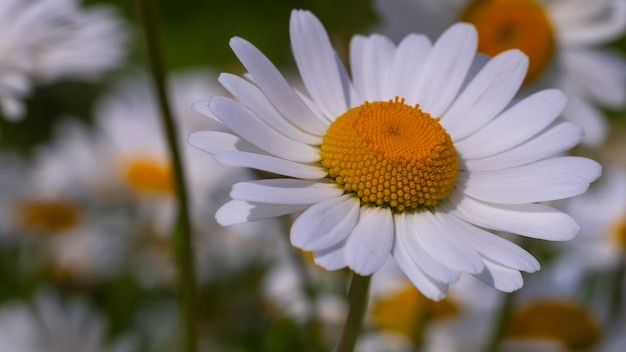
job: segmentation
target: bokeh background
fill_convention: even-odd
[[[121,21],[125,35],[123,61],[92,80],[65,78],[34,85],[31,93],[24,98],[26,115],[19,122],[0,118],[0,298],[0,352],[30,351],[33,341],[46,341],[47,351],[179,351],[179,337],[175,270],[169,231],[172,225],[173,201],[171,190],[162,193],[139,176],[116,180],[116,158],[131,152],[163,154],[163,138],[147,68],[147,60],[136,3],[128,0],[84,0],[81,8],[109,7]],[[289,217],[225,230],[213,221],[214,211],[226,201],[230,183],[253,175],[232,172],[212,163],[210,156],[180,144],[196,170],[188,170],[193,201],[194,247],[198,280],[198,327],[201,351],[288,351],[329,350],[336,341],[347,309],[348,271],[327,272],[315,266],[308,254],[290,247],[287,236]],[[502,306],[527,303],[538,297],[552,297],[552,301],[574,302],[579,311],[555,318],[554,326],[589,317],[590,322],[561,333],[569,339],[582,338],[566,346],[572,350],[591,350],[613,344],[619,331],[626,335],[624,274],[626,241],[626,216],[619,191],[611,187],[625,183],[618,177],[614,184],[603,179],[591,189],[599,194],[590,205],[556,204],[584,215],[623,237],[611,239],[615,252],[589,252],[592,265],[580,258],[598,245],[569,245],[527,239],[524,246],[542,262],[542,272],[525,276],[526,286],[512,297],[468,279],[451,288],[450,298],[436,304],[421,297],[394,268],[384,269],[374,281],[360,349],[372,351],[409,351],[419,346],[435,351],[462,350],[451,347],[424,347],[444,341],[459,340],[459,346],[485,346],[477,338],[487,339]],[[288,27],[290,13],[293,8],[309,9],[324,23],[338,52],[345,57],[352,34],[373,32],[381,22],[371,2],[360,0],[186,1],[156,0],[162,53],[173,93],[182,136],[213,122],[191,110],[191,103],[224,93],[216,83],[219,72],[243,73],[243,68],[227,45],[230,38],[238,35],[257,45],[283,72],[296,73],[290,51]],[[626,110],[602,109],[611,128],[608,140],[598,148],[578,147],[571,153],[595,158],[607,169],[626,170]],[[608,47],[626,56],[626,36],[610,42]],[[604,194],[616,194],[615,207],[601,205]],[[549,321],[550,306],[530,322]],[[50,224],[48,211],[63,222]],[[67,200],[72,204],[70,211],[58,205]],[[623,223],[603,223],[605,216]],[[46,203],[47,209],[30,207]]]

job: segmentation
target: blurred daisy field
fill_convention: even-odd
[[[0,352],[384,351],[624,351],[626,347],[626,0],[302,0],[298,1],[50,0],[2,0],[0,8]]]

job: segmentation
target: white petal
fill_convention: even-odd
[[[423,111],[429,113],[434,117],[440,117],[456,96],[459,89],[464,80],[470,66],[476,53],[477,41],[476,29],[471,25],[463,23],[457,23],[444,32],[435,43],[424,66],[423,73],[417,84],[415,97],[406,97],[408,101],[417,101]]]
[[[234,185],[230,195],[233,199],[237,199],[252,202],[276,204],[314,204],[331,198],[340,197],[344,191],[339,188],[335,184],[314,182],[294,179],[267,179],[265,180],[257,180],[237,183]]]
[[[577,96],[570,94],[568,96],[568,103],[563,113],[563,117],[568,120],[578,124],[584,129],[584,135],[582,141],[586,146],[597,147],[602,143],[608,134],[609,126],[605,118],[599,110],[591,105],[590,103]]]
[[[451,283],[456,281],[460,278],[460,273],[447,267],[439,261],[433,258],[424,245],[421,239],[421,235],[418,231],[411,217],[420,215],[418,214],[409,214],[403,213],[394,216],[394,220],[396,236],[396,242],[404,247],[408,255],[421,270],[425,274],[436,281],[444,283]]]
[[[211,154],[215,154],[220,152],[241,150],[253,152],[257,152],[261,150],[239,137],[228,133],[213,131],[200,131],[198,132],[194,132],[189,135],[187,140],[190,145]]]
[[[381,35],[375,34],[367,37],[357,35],[353,37],[350,43],[350,60],[354,87],[357,93],[358,97],[364,101],[386,101],[393,97],[383,95],[391,64],[395,50],[395,45],[387,38]]]
[[[563,31],[559,31],[559,41],[568,46],[584,46],[604,44],[623,35],[626,25],[626,2],[622,1],[610,1],[611,9],[606,9],[607,16],[603,16],[601,20],[589,21],[586,23],[578,23],[576,27],[572,26]]]
[[[442,116],[441,124],[455,141],[466,137],[485,125],[504,109],[516,94],[524,79],[528,65],[528,57],[518,50],[508,50],[490,59]]]
[[[510,169],[491,171],[459,172],[456,185],[466,194],[472,197],[489,202],[507,204],[520,204],[562,199],[582,194],[587,190],[589,183],[598,178],[601,173],[601,166],[594,161],[589,159],[576,157],[557,157]]]
[[[519,166],[538,161],[558,154],[566,151],[573,147],[580,142],[584,133],[583,129],[579,126],[575,124],[567,122],[561,122],[541,133],[527,142],[507,151],[486,158],[467,160],[464,163],[464,167],[469,170],[474,171],[496,170]]]
[[[430,41],[425,35],[410,34],[399,43],[394,56],[389,75],[388,84],[389,96],[393,97],[397,96],[401,98],[415,96],[415,92],[416,84],[421,74],[429,54],[432,46]],[[413,106],[418,101],[406,101],[406,104]]]
[[[202,101],[197,101],[193,103],[191,108],[196,112],[201,114],[214,120],[219,122],[219,120],[214,115],[209,108],[209,100],[200,100]]]
[[[503,205],[486,203],[463,195],[459,192],[453,192],[449,198],[451,213],[475,225],[498,231],[508,232],[529,237],[556,241],[572,239],[579,232],[579,226],[570,216],[556,209],[540,204]]]
[[[324,27],[316,17],[308,11],[293,10],[290,21],[290,30],[292,51],[302,78],[303,82],[312,98],[326,116],[335,117],[340,115],[348,109],[346,104],[349,92],[345,91],[341,79],[337,65],[336,56]]]
[[[325,177],[329,172],[320,167],[302,164],[278,158],[272,156],[238,151],[227,151],[215,154],[214,159],[218,162],[224,165],[242,167],[246,167],[273,173],[280,175],[303,179],[320,179]]]
[[[313,205],[300,215],[293,224],[291,231],[291,244],[296,247],[309,251],[318,251],[331,247],[344,240],[351,232],[354,228],[358,220],[360,204],[355,198],[349,195],[345,195],[340,197],[327,200]]]
[[[346,239],[337,244],[332,247],[326,249],[313,252],[314,262],[327,270],[336,270],[341,269],[348,266],[346,259]]]
[[[268,204],[264,204],[254,203],[238,200],[231,200],[218,209],[215,216],[216,219],[221,226],[226,226],[248,222],[270,218],[292,213],[302,210],[308,207],[310,205],[300,205]]]
[[[534,272],[539,270],[540,266],[537,260],[525,250],[515,244],[496,235],[480,229],[460,219],[454,215],[440,212],[434,214],[443,221],[450,224],[458,230],[457,235],[465,238],[467,243],[484,257],[511,268],[528,272]]]
[[[286,136],[297,141],[313,145],[321,144],[322,138],[305,132],[303,129],[298,128],[285,119],[267,99],[261,90],[252,83],[242,78],[235,75],[222,73],[218,79],[224,87],[256,116],[265,122],[271,127]]]
[[[419,290],[427,297],[434,300],[439,300],[446,296],[448,289],[448,284],[441,283],[433,280],[426,276],[416,264],[412,260],[403,244],[395,237],[392,249],[392,255],[398,265],[404,273],[418,290]]]
[[[484,283],[504,292],[512,292],[522,287],[523,285],[523,279],[521,273],[518,271],[498,264],[486,259],[485,262],[485,270],[479,274],[475,275],[474,276],[484,282]]]
[[[435,218],[427,209],[414,214],[411,218],[414,222],[414,225],[420,235],[425,247],[434,258],[448,267],[461,272],[480,273],[484,267],[482,259],[478,253],[467,245],[463,239],[457,239],[452,237],[453,231],[448,228],[449,226]]]
[[[580,89],[582,94],[590,96],[595,101],[609,108],[618,109],[622,108],[626,102],[626,63],[622,57],[617,57],[608,52],[604,52],[593,49],[587,50],[571,50],[564,54],[562,59],[565,70]]]
[[[271,128],[246,108],[231,99],[224,97],[213,97],[210,102],[211,111],[226,125],[237,134],[258,147],[268,152],[279,157],[298,162],[314,162],[320,160],[319,149],[303,143],[298,142],[283,135]]]
[[[346,258],[348,264],[352,270],[361,275],[370,275],[380,268],[388,259],[393,242],[394,233],[393,224],[393,218],[390,210],[385,208],[371,207],[365,206],[361,208],[358,222],[347,239]]]
[[[282,115],[289,119],[293,124],[309,133],[320,136],[324,135],[326,131],[326,126],[319,117],[315,115],[306,106],[278,70],[258,49],[248,42],[240,38],[236,37],[230,40],[230,45],[232,49],[271,103],[280,111]]]
[[[484,127],[465,139],[454,142],[457,152],[465,159],[480,158],[496,154],[511,148],[527,140],[541,131],[560,115],[565,107],[566,101],[565,95],[560,90],[545,90],[529,96],[505,111]]]

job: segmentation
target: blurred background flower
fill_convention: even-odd
[[[480,0],[328,0],[224,1],[220,2],[157,0],[160,38],[168,74],[168,91],[176,119],[189,190],[193,229],[193,253],[198,283],[197,328],[200,351],[330,351],[336,342],[347,310],[347,271],[326,272],[315,265],[310,256],[290,246],[287,234],[293,220],[289,217],[228,227],[218,226],[214,212],[228,200],[231,184],[265,175],[219,166],[209,155],[187,145],[185,138],[190,132],[219,128],[214,121],[191,110],[192,103],[226,93],[216,80],[220,72],[245,74],[227,44],[232,36],[242,36],[260,48],[284,73],[296,72],[289,41],[288,19],[292,8],[310,9],[321,20],[344,63],[352,34],[382,32],[396,40],[413,31],[424,32],[434,39],[453,22],[470,21],[495,40],[479,38],[482,52],[490,56],[506,47],[519,47],[530,56],[532,70],[525,83],[524,95],[545,87],[559,87],[567,93],[569,104],[564,117],[585,127],[587,143],[569,153],[601,161],[605,174],[586,194],[568,201],[549,204],[570,213],[582,227],[574,241],[552,244],[539,240],[509,238],[522,243],[542,264],[541,272],[525,278],[526,286],[512,295],[500,293],[473,278],[464,276],[451,286],[448,298],[437,303],[424,298],[398,269],[388,263],[373,278],[364,327],[357,351],[485,351],[494,335],[504,341],[505,350],[581,350],[622,351],[625,342],[623,328],[626,323],[626,192],[626,59],[626,0]],[[0,352],[166,351],[180,351],[175,265],[171,228],[176,219],[171,166],[150,77],[135,2],[123,0],[2,0],[0,8]],[[501,318],[502,307],[508,307],[509,319]]]

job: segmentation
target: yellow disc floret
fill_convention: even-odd
[[[58,199],[41,199],[37,200],[29,200],[24,202],[19,205],[17,215],[21,226],[31,230],[41,231],[49,233],[54,233],[73,228],[79,221],[79,210],[75,205],[67,201]]]
[[[517,339],[541,339],[550,340],[559,343],[570,350],[586,350],[593,346],[600,338],[600,330],[589,313],[581,307],[571,302],[542,300],[525,307],[513,314],[508,332],[509,337]]]
[[[347,192],[355,194],[365,204],[388,207],[397,212],[424,206],[433,206],[448,196],[455,183],[458,171],[458,158],[450,137],[439,123],[439,120],[420,110],[418,104],[414,107],[404,104],[404,100],[397,99],[386,102],[367,103],[351,109],[336,119],[329,128],[321,146],[321,163],[328,171],[329,177]]]
[[[125,165],[123,169],[124,177],[130,186],[139,191],[153,193],[159,193],[164,194],[171,193],[173,189],[173,182],[171,169],[168,164],[160,160],[149,157],[135,157],[126,161]]]
[[[474,0],[462,15],[462,20],[471,23],[476,26],[479,38],[478,51],[493,57],[503,51],[517,48],[529,56],[529,66],[526,81],[530,81],[537,77],[549,65],[554,49],[554,32],[550,21],[543,7],[534,0]]]

